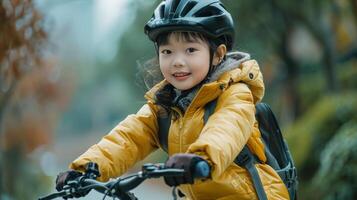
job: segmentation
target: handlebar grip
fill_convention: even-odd
[[[197,178],[207,178],[210,174],[210,167],[206,161],[199,161],[195,166],[194,173],[194,177]]]

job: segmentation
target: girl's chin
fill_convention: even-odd
[[[176,89],[181,90],[188,90],[192,88],[194,87],[189,85],[176,84],[172,84]]]

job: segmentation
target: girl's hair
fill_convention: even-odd
[[[194,42],[198,40],[209,43],[209,38],[200,33],[196,32],[165,32],[161,34],[160,34],[157,39],[156,42],[157,47],[161,46],[162,45],[167,45],[169,41],[170,37],[174,37],[177,41],[192,42]]]
[[[144,62],[138,61],[137,60],[138,70],[138,71],[136,75],[136,82],[138,86],[144,89],[144,91],[148,91],[149,90],[155,85],[164,79],[164,78],[160,70],[158,57],[156,56]]]
[[[157,55],[153,58],[148,60],[142,64],[138,62],[139,71],[137,74],[137,82],[145,87],[145,90],[149,90],[156,84],[163,80],[163,76],[160,70],[159,61],[158,55],[159,55],[158,49],[162,45],[168,44],[170,37],[174,37],[177,41],[191,42],[200,40],[207,43],[209,47],[210,55],[210,73],[213,67],[212,64],[213,56],[217,48],[221,44],[225,43],[219,39],[212,39],[201,33],[195,32],[189,32],[183,31],[181,32],[166,32],[161,34],[157,37],[157,41],[155,42],[155,46]]]

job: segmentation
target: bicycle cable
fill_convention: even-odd
[[[178,187],[174,186],[172,191],[173,199],[173,200],[177,200],[176,188]]]
[[[137,176],[137,174],[132,174],[134,175],[130,175],[124,178],[121,178],[117,179],[116,183],[111,186],[111,187],[107,189],[106,194],[105,192],[103,199],[101,200],[105,200],[106,196],[108,196],[108,195],[113,192],[111,192],[114,187],[118,184],[121,183],[119,182],[127,179],[130,178]],[[115,196],[113,194],[113,200],[115,200]]]
[[[117,183],[114,184],[109,188],[108,189],[105,193],[102,200],[105,200],[106,196],[108,196],[109,192],[110,194],[113,188],[114,188]],[[115,200],[115,196],[113,194],[112,198],[113,196],[113,200]],[[120,178],[119,180],[121,180]]]

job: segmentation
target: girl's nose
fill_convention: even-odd
[[[180,55],[179,55],[175,56],[175,57],[172,64],[174,67],[183,67],[185,65],[185,61],[183,57]]]

